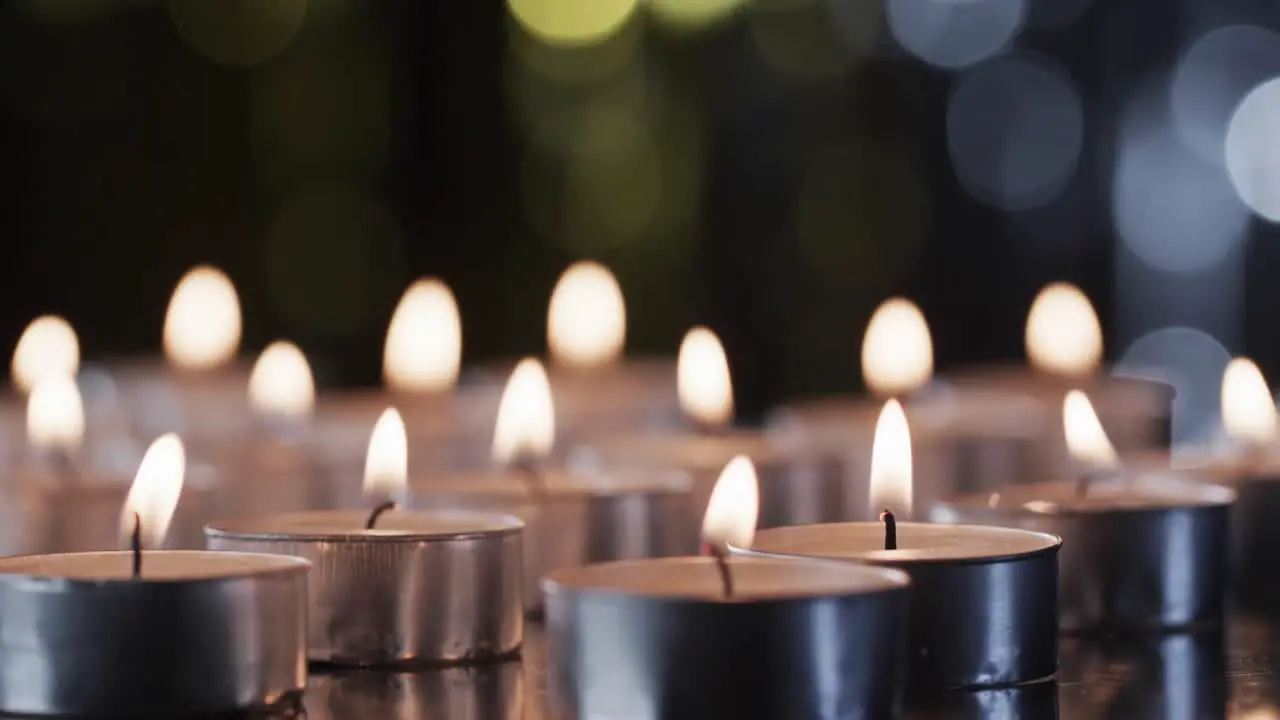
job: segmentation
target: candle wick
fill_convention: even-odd
[[[734,592],[733,580],[728,560],[728,554],[725,548],[717,544],[706,542],[702,546],[702,554],[713,558],[721,582],[723,598],[732,598]]]
[[[371,512],[365,524],[365,529],[370,530],[374,529],[376,523],[381,516],[385,513],[396,508],[398,504],[393,500],[388,500],[377,505]]]
[[[1086,498],[1093,480],[1092,473],[1085,472],[1080,475],[1075,488],[1075,495],[1077,500],[1082,500]]]
[[[140,514],[136,512],[134,514],[134,527],[130,539],[130,544],[132,556],[132,576],[135,580],[141,577],[143,556],[142,547],[142,526]]]
[[[534,461],[527,458],[519,458],[512,465],[513,469],[520,473],[524,479],[530,498],[536,503],[542,501],[547,494],[545,479]]]
[[[880,515],[880,519],[884,526],[884,550],[898,550],[896,519],[893,513],[886,509]]]
[[[64,449],[60,448],[49,452],[49,461],[58,480],[64,486],[78,485],[80,478],[70,454]]]

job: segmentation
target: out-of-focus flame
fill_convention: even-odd
[[[677,385],[679,402],[685,414],[696,422],[708,426],[723,426],[731,421],[734,410],[731,377],[726,354],[718,337],[708,327],[696,326],[687,332],[680,346],[677,362]]]
[[[1025,345],[1030,364],[1039,370],[1056,375],[1075,378],[1090,375],[1098,368],[1102,354],[1102,336],[1098,318],[1087,296],[1077,286],[1059,282],[1045,286],[1036,297],[1028,314],[1025,333]]]
[[[460,314],[453,294],[446,284],[436,278],[424,278],[413,283],[402,296],[389,325],[384,346],[383,375],[385,383],[391,390],[409,392],[438,392],[450,390],[457,381],[461,363],[462,337]]]
[[[929,328],[923,314],[915,304],[903,298],[890,298],[878,307],[869,322],[863,340],[861,355],[864,382],[870,391],[881,396],[901,395],[918,389],[929,382],[933,371],[933,350]]]
[[[407,438],[404,422],[399,412],[394,408],[386,408],[376,422],[369,443],[363,479],[363,492],[368,497],[386,497],[399,498],[407,487]]]
[[[548,344],[552,358],[558,363],[579,368],[599,367],[615,361],[622,353],[626,328],[625,305],[621,289],[614,275],[600,263],[586,261],[573,264],[562,274],[551,295],[547,321]]]
[[[269,345],[262,353],[254,366],[249,379],[248,392],[251,406],[257,413],[267,416],[298,419],[310,416],[314,408],[315,392],[313,377],[305,356],[295,344],[284,341],[276,341]]]
[[[1116,467],[1118,463],[1117,453],[1109,440],[1095,411],[1087,396],[1079,390],[1070,390],[1065,397],[1063,416],[1066,444],[1071,455],[1076,461],[1088,467],[1104,469]]]
[[[182,489],[185,471],[185,452],[182,442],[176,434],[168,433],[155,440],[144,455],[123,507],[120,526],[123,538],[127,541],[134,529],[134,513],[141,519],[141,538],[143,547],[156,548],[162,545],[177,506]]]
[[[722,472],[710,496],[704,517],[701,534],[704,542],[722,547],[728,545],[743,548],[750,547],[754,536],[758,518],[759,501],[757,476],[753,463],[745,455],[738,455],[731,459]]]
[[[554,446],[555,430],[554,406],[548,377],[541,363],[536,358],[525,358],[520,361],[513,371],[500,399],[494,433],[491,454],[494,461],[502,465],[508,465],[521,461],[541,459],[549,455]]]
[[[45,315],[35,319],[27,326],[16,345],[12,359],[11,374],[14,383],[21,392],[28,394],[39,381],[52,376],[75,377],[79,367],[79,344],[75,331],[67,321],[59,316]]]
[[[1227,366],[1224,372],[1221,391],[1221,413],[1226,432],[1231,438],[1257,444],[1270,444],[1277,439],[1277,413],[1272,395],[1260,370],[1255,363],[1246,358],[1234,358]]]
[[[69,377],[54,376],[40,381],[28,396],[26,420],[28,443],[33,449],[73,452],[79,449],[82,444],[85,430],[85,414],[81,395],[74,380]]]
[[[163,330],[163,343],[166,356],[173,365],[183,370],[207,370],[225,365],[236,355],[241,338],[241,309],[234,285],[222,271],[210,266],[202,265],[192,269],[180,280],[172,295],[166,314]]]
[[[896,399],[890,399],[885,404],[876,423],[870,468],[870,483],[869,496],[872,510],[877,513],[886,508],[901,518],[910,518],[913,504],[913,460],[909,426],[901,404]]]

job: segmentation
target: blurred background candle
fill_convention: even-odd
[[[573,450],[569,461],[574,467],[620,473],[679,470],[693,478],[694,507],[704,507],[720,470],[731,457],[744,454],[754,462],[760,479],[760,523],[761,527],[843,519],[864,503],[849,496],[838,457],[799,442],[795,436],[735,426],[732,381],[727,357],[718,337],[707,327],[690,328],[682,342],[677,361],[677,386],[680,405],[691,430],[664,429],[600,436]]]
[[[19,462],[24,454],[26,432],[24,400],[40,379],[50,377],[75,377],[79,371],[80,357],[78,338],[74,330],[66,320],[58,316],[45,315],[36,318],[27,325],[15,346],[11,362],[11,379],[16,395],[0,404],[0,462]]]
[[[236,360],[241,340],[241,313],[238,295],[229,277],[217,268],[203,264],[191,269],[179,280],[168,305],[163,324],[164,363],[144,360],[109,365],[137,437],[147,437],[170,431],[182,432],[195,456],[203,457],[211,444],[246,431],[250,414],[245,392],[249,369]]]

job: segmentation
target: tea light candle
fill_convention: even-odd
[[[1147,630],[1217,625],[1222,619],[1227,582],[1229,512],[1236,494],[1228,488],[1176,479],[1170,475],[1129,475],[1119,467],[1117,457],[1085,395],[1073,390],[1063,404],[1067,443],[1086,470],[1074,481],[1011,486],[1000,492],[961,496],[936,505],[931,519],[941,522],[975,522],[1019,527],[1058,534],[1066,540],[1061,558],[1060,628],[1067,631]]]
[[[884,524],[868,522],[835,523],[761,530],[751,546],[737,546],[736,551],[755,555],[849,560],[906,570],[912,578],[908,650],[908,687],[929,690],[969,689],[1030,682],[1051,676],[1057,669],[1056,607],[1058,590],[1057,559],[1061,538],[1044,533],[993,527],[900,523],[892,512],[885,511]],[[872,502],[906,516],[911,509],[911,443],[906,417],[897,401],[888,401],[877,424],[871,469]]]
[[[929,327],[920,308],[905,298],[889,298],[873,314],[863,338],[861,357],[863,381],[873,397],[898,398],[912,424],[914,439],[914,507],[925,514],[935,500],[960,492],[999,487],[1044,473],[1042,437],[1046,431],[1037,402],[1017,394],[978,387],[959,388],[931,380],[933,372],[933,349]],[[844,466],[845,484],[857,504],[843,520],[865,519],[872,510],[866,506],[871,440],[881,401],[857,397],[833,397],[793,404],[778,411],[773,419],[773,426],[840,455]]]
[[[522,522],[510,516],[472,513],[405,513],[389,500],[368,511],[315,511],[213,522],[206,530],[210,549],[255,552],[303,557],[315,566],[309,578],[308,645],[312,661],[358,666],[434,662],[458,663],[500,659],[518,653],[523,637],[521,554]],[[366,494],[384,497],[402,495],[407,475],[407,442],[403,422],[395,409],[387,410],[375,426],[370,442],[365,474]]]
[[[606,560],[688,554],[697,548],[697,528],[689,479],[669,474],[644,474],[637,476],[612,476],[599,473],[576,473],[550,467],[547,461],[555,443],[555,410],[546,374],[536,359],[528,358],[517,366],[502,397],[494,432],[492,454],[496,469],[429,475],[411,484],[408,501],[411,508],[460,509],[510,513],[526,521],[525,544],[526,608],[536,614],[543,606],[538,581],[550,570]]]
[[[246,554],[150,550],[161,542],[181,489],[185,453],[176,435],[158,438],[144,456],[120,518],[132,537],[132,551],[19,556],[0,559],[0,683],[0,712],[28,715],[64,715],[80,717],[192,717],[279,704],[300,693],[306,682],[304,619],[307,563],[298,559]]]
[[[90,551],[115,548],[119,539],[118,514],[130,487],[129,478],[118,465],[137,462],[129,451],[107,463],[84,453],[85,413],[75,381],[62,376],[41,380],[29,397],[27,411],[27,462],[15,471],[7,503],[0,504],[1,527],[4,534],[0,545],[7,554]],[[193,549],[203,546],[200,530],[213,506],[212,483],[207,474],[198,469],[186,484],[185,500],[166,535],[169,547]]]
[[[557,570],[546,579],[549,656],[549,702],[556,717],[743,717],[796,720],[829,718],[836,707],[842,717],[897,717],[901,709],[902,661],[908,580],[904,574],[889,569],[808,561],[729,557],[727,545],[749,545],[758,501],[750,460],[738,456],[727,465],[708,506],[702,532],[712,556],[624,561]]]
[[[849,498],[839,459],[776,433],[732,427],[733,407],[732,384],[727,358],[718,337],[706,327],[695,327],[686,334],[678,358],[679,402],[688,420],[698,431],[616,435],[598,438],[571,451],[569,466],[587,471],[680,471],[688,474],[693,480],[693,507],[704,507],[721,468],[731,458],[740,454],[750,457],[757,468],[760,485],[760,526],[765,527],[842,519],[861,501]]]
[[[190,445],[202,449],[207,442],[240,435],[246,426],[249,411],[244,390],[247,384],[248,369],[235,362],[241,339],[241,318],[239,301],[233,284],[223,271],[203,264],[188,271],[176,286],[167,310],[163,326],[164,363],[132,362],[113,364],[111,369],[136,434],[146,436],[169,431],[181,431]]]

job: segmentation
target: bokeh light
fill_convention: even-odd
[[[1222,373],[1232,357],[1219,341],[1204,331],[1188,327],[1173,326],[1158,329],[1141,336],[1125,350],[1116,366],[1116,375],[1156,376],[1174,385],[1176,392],[1173,408],[1173,438],[1175,443],[1183,444],[1203,441],[1216,432],[1219,425],[1221,384]]]
[[[947,143],[956,173],[964,188],[981,201],[1010,211],[1039,206],[1055,197],[1074,175],[1083,143],[1083,111],[1078,94],[1065,72],[1045,59],[1027,56],[1006,56],[991,60],[964,75],[950,98],[947,114]]]
[[[1023,25],[1026,13],[1026,0],[886,0],[886,17],[891,34],[904,49],[930,64],[944,68],[958,68],[971,65],[992,56],[1011,44]]]
[[[1225,147],[1225,156],[1228,173],[1238,195],[1255,213],[1273,222],[1280,221],[1280,144],[1277,140],[1277,128],[1280,121],[1280,77],[1260,85],[1249,93],[1236,109],[1230,120]]]
[[[276,56],[287,47],[304,24],[307,14],[307,0],[168,0],[169,11],[175,27],[192,48],[201,55],[220,64],[244,67],[258,65]]]
[[[850,68],[869,47],[856,47],[837,34],[824,5],[817,0],[758,0],[751,5],[747,17],[747,30],[756,50],[769,68],[782,76],[800,79],[825,79],[838,78]]]
[[[635,12],[638,0],[507,0],[507,6],[511,14],[523,28],[532,35],[549,44],[570,46],[596,43],[618,32]]]
[[[1164,94],[1143,90],[1132,100],[1121,123],[1116,152],[1114,182],[1112,188],[1112,212],[1118,236],[1139,259],[1150,266],[1173,274],[1205,270],[1220,261],[1241,242],[1248,220],[1248,210],[1237,197],[1221,166],[1203,161],[1180,140],[1172,129]]]
[[[746,4],[746,0],[646,0],[645,6],[650,13],[663,26],[682,32],[703,30],[718,24],[732,17]]]
[[[1258,26],[1234,25],[1212,30],[1193,42],[1176,65],[1170,84],[1170,105],[1173,122],[1179,138],[1203,161],[1219,165],[1224,162],[1223,149],[1233,112],[1250,90],[1265,81],[1280,74],[1280,34]]]

